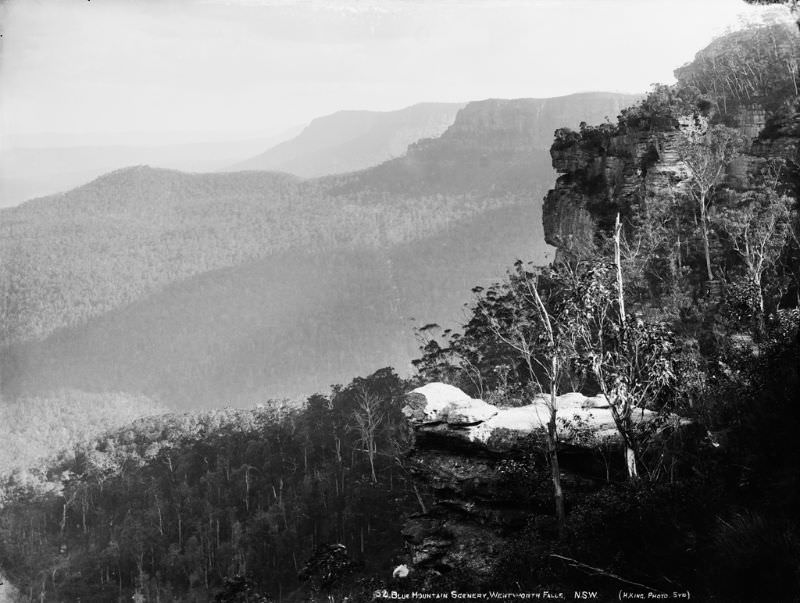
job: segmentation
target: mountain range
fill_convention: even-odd
[[[457,112],[465,105],[453,103],[421,103],[396,111],[342,111],[313,120],[298,136],[279,144],[256,156],[231,166],[230,170],[259,170],[284,171],[306,178],[310,178],[354,171],[377,165],[390,159],[404,155],[408,146],[421,139],[438,137],[454,122]]]
[[[487,100],[467,104],[441,136],[411,143],[405,155],[360,171],[304,180],[292,175],[258,171],[192,174],[141,166],[115,171],[67,193],[40,199],[0,212],[0,277],[4,293],[2,373],[2,394],[10,399],[68,389],[87,392],[120,391],[159,399],[174,408],[249,405],[264,398],[305,394],[386,365],[408,368],[417,347],[410,318],[444,325],[458,323],[473,286],[495,279],[517,259],[544,263],[548,252],[541,231],[541,198],[555,179],[547,150],[554,129],[613,116],[638,98],[630,95],[589,93],[553,99]]]

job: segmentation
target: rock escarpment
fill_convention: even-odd
[[[413,431],[414,443],[407,461],[412,472],[433,494],[433,504],[406,519],[403,532],[408,546],[412,568],[430,577],[455,570],[466,572],[478,583],[490,577],[500,563],[506,542],[531,519],[544,524],[551,522],[552,504],[548,469],[541,455],[545,448],[549,398],[538,397],[528,406],[503,408],[470,397],[458,388],[441,383],[432,383],[408,393],[403,411]],[[561,446],[562,481],[571,494],[593,490],[605,481],[607,468],[603,460],[615,456],[622,462],[619,438],[606,399],[601,396],[587,397],[577,392],[558,396],[558,429]],[[636,412],[635,421],[649,421],[655,417],[650,411]]]
[[[607,124],[591,130],[591,136],[581,136],[576,133],[560,131],[551,149],[552,165],[560,175],[554,187],[546,195],[543,207],[543,223],[546,242],[562,250],[573,249],[579,252],[591,245],[599,228],[609,228],[617,212],[626,213],[647,194],[665,193],[685,179],[685,170],[679,159],[677,149],[678,130],[665,128],[659,131],[620,130]]]
[[[445,191],[461,194],[478,194],[483,198],[518,197],[526,203],[541,197],[554,178],[548,153],[555,128],[566,126],[577,127],[581,121],[601,121],[607,117],[616,115],[622,108],[638,100],[639,96],[610,93],[583,93],[547,99],[491,99],[469,103],[459,111],[453,124],[437,138],[425,138],[409,146],[406,154],[369,170],[339,178],[341,194],[350,193],[355,181],[373,190],[400,192],[406,195]]]
[[[797,91],[797,54],[800,44],[795,28],[784,25],[751,28],[720,38],[697,54],[694,61],[676,70],[677,86],[657,88],[639,107],[622,112],[618,120],[595,126],[582,124],[579,132],[566,129],[559,129],[550,151],[553,165],[559,176],[553,189],[547,193],[543,208],[543,222],[546,241],[564,251],[573,250],[580,253],[592,242],[598,232],[609,229],[617,212],[625,217],[636,204],[645,208],[654,199],[661,203],[674,199],[685,185],[688,175],[678,153],[681,130],[692,125],[692,114],[702,113],[712,124],[734,127],[747,142],[742,154],[727,168],[727,184],[735,188],[760,171],[765,160],[779,159],[784,161],[796,186],[800,185],[800,102]],[[746,86],[738,87],[737,69],[752,74]],[[721,57],[729,61],[724,68],[718,61]]]
[[[553,166],[559,175],[555,185],[546,195],[543,207],[543,223],[546,242],[564,251],[571,250],[580,253],[591,245],[599,231],[611,229],[616,212],[629,216],[634,205],[649,203],[653,199],[670,199],[685,189],[688,173],[678,153],[678,146],[682,124],[675,122],[645,129],[606,125],[586,129],[583,135],[564,130],[558,132],[551,150]],[[793,170],[800,162],[800,112],[794,110],[771,116],[758,103],[743,107],[727,118],[748,142],[744,153],[728,167],[727,182],[735,187],[738,180],[757,171],[765,160],[781,159]]]

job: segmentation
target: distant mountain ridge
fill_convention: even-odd
[[[232,171],[251,170],[283,171],[307,178],[350,172],[367,168],[404,154],[409,145],[423,138],[437,137],[453,124],[457,113],[466,103],[421,103],[396,111],[342,111],[313,120],[298,136],[275,146],[257,156],[231,166]]]
[[[460,194],[475,193],[488,197],[504,194],[531,194],[541,183],[555,180],[549,153],[554,131],[565,124],[577,128],[580,122],[592,119],[599,121],[615,116],[623,109],[641,99],[642,95],[588,92],[548,99],[492,99],[471,102],[460,110],[453,125],[437,138],[426,138],[410,145],[405,155],[369,169],[328,179],[336,184],[334,190],[345,195],[361,189],[391,192],[447,192]]]
[[[150,145],[109,145],[15,148],[0,151],[0,207],[9,207],[31,199],[69,190],[111,171],[135,164],[147,164],[163,168],[194,172],[218,170],[256,152],[268,145],[277,143],[296,134],[299,128],[291,128],[281,135],[223,142],[216,142]]]
[[[412,144],[406,155],[358,172],[308,180],[285,174],[256,171],[192,174],[141,167],[119,170],[72,191],[0,211],[0,281],[5,305],[0,330],[5,346],[1,365],[4,396],[16,397],[66,386],[76,390],[140,392],[171,405],[212,404],[226,397],[243,404],[268,391],[270,397],[309,391],[341,374],[341,379],[389,364],[407,367],[416,346],[408,319],[456,321],[472,286],[495,277],[518,258],[542,263],[547,252],[542,233],[540,200],[555,178],[548,153],[537,146],[542,132],[615,114],[635,97],[620,95],[566,97],[574,114],[556,110],[556,100],[481,101],[467,105],[444,135]],[[220,317],[237,304],[239,292],[252,288],[248,265],[260,275],[254,294],[236,315],[253,318],[212,337],[204,321],[184,322],[168,306]],[[252,372],[239,379],[219,378],[225,386],[194,389],[189,383],[209,384],[208,374],[234,375],[252,362]],[[247,327],[264,314],[279,331]],[[203,301],[213,288],[221,292],[216,305]],[[159,359],[155,368],[139,368],[148,357]],[[192,362],[192,350],[203,350],[203,361]],[[106,354],[115,361],[108,366],[95,355]]]

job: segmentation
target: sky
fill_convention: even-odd
[[[395,110],[422,101],[462,102],[490,98],[550,97],[583,91],[643,92],[654,82],[672,83],[672,70],[686,62],[711,39],[759,10],[739,0],[359,0],[323,1],[253,0],[6,0],[0,6],[0,148],[82,144],[160,144],[268,136],[341,109]]]

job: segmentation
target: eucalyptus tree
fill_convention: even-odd
[[[694,202],[698,212],[707,279],[711,281],[715,280],[711,259],[710,244],[709,214],[715,188],[722,183],[730,165],[741,152],[746,142],[737,130],[721,125],[707,126],[703,118],[692,119],[693,123],[682,129],[678,137],[677,152],[687,171],[686,190],[689,196]]]
[[[640,477],[639,466],[642,459],[641,447],[634,424],[634,413],[656,405],[664,392],[674,385],[676,380],[674,356],[677,351],[672,333],[665,323],[648,322],[626,311],[623,268],[621,260],[622,230],[618,215],[614,235],[614,260],[598,257],[576,264],[571,271],[571,279],[562,281],[569,284],[563,318],[571,331],[568,339],[573,346],[570,353],[575,362],[593,377],[609,405],[614,423],[624,446],[626,466],[630,480]]]
[[[763,334],[765,313],[764,286],[764,273],[778,262],[792,233],[792,228],[795,200],[779,193],[772,187],[764,187],[735,195],[733,203],[717,212],[715,219],[720,228],[727,236],[728,243],[742,261],[748,283],[755,297],[754,301],[758,330]]]

